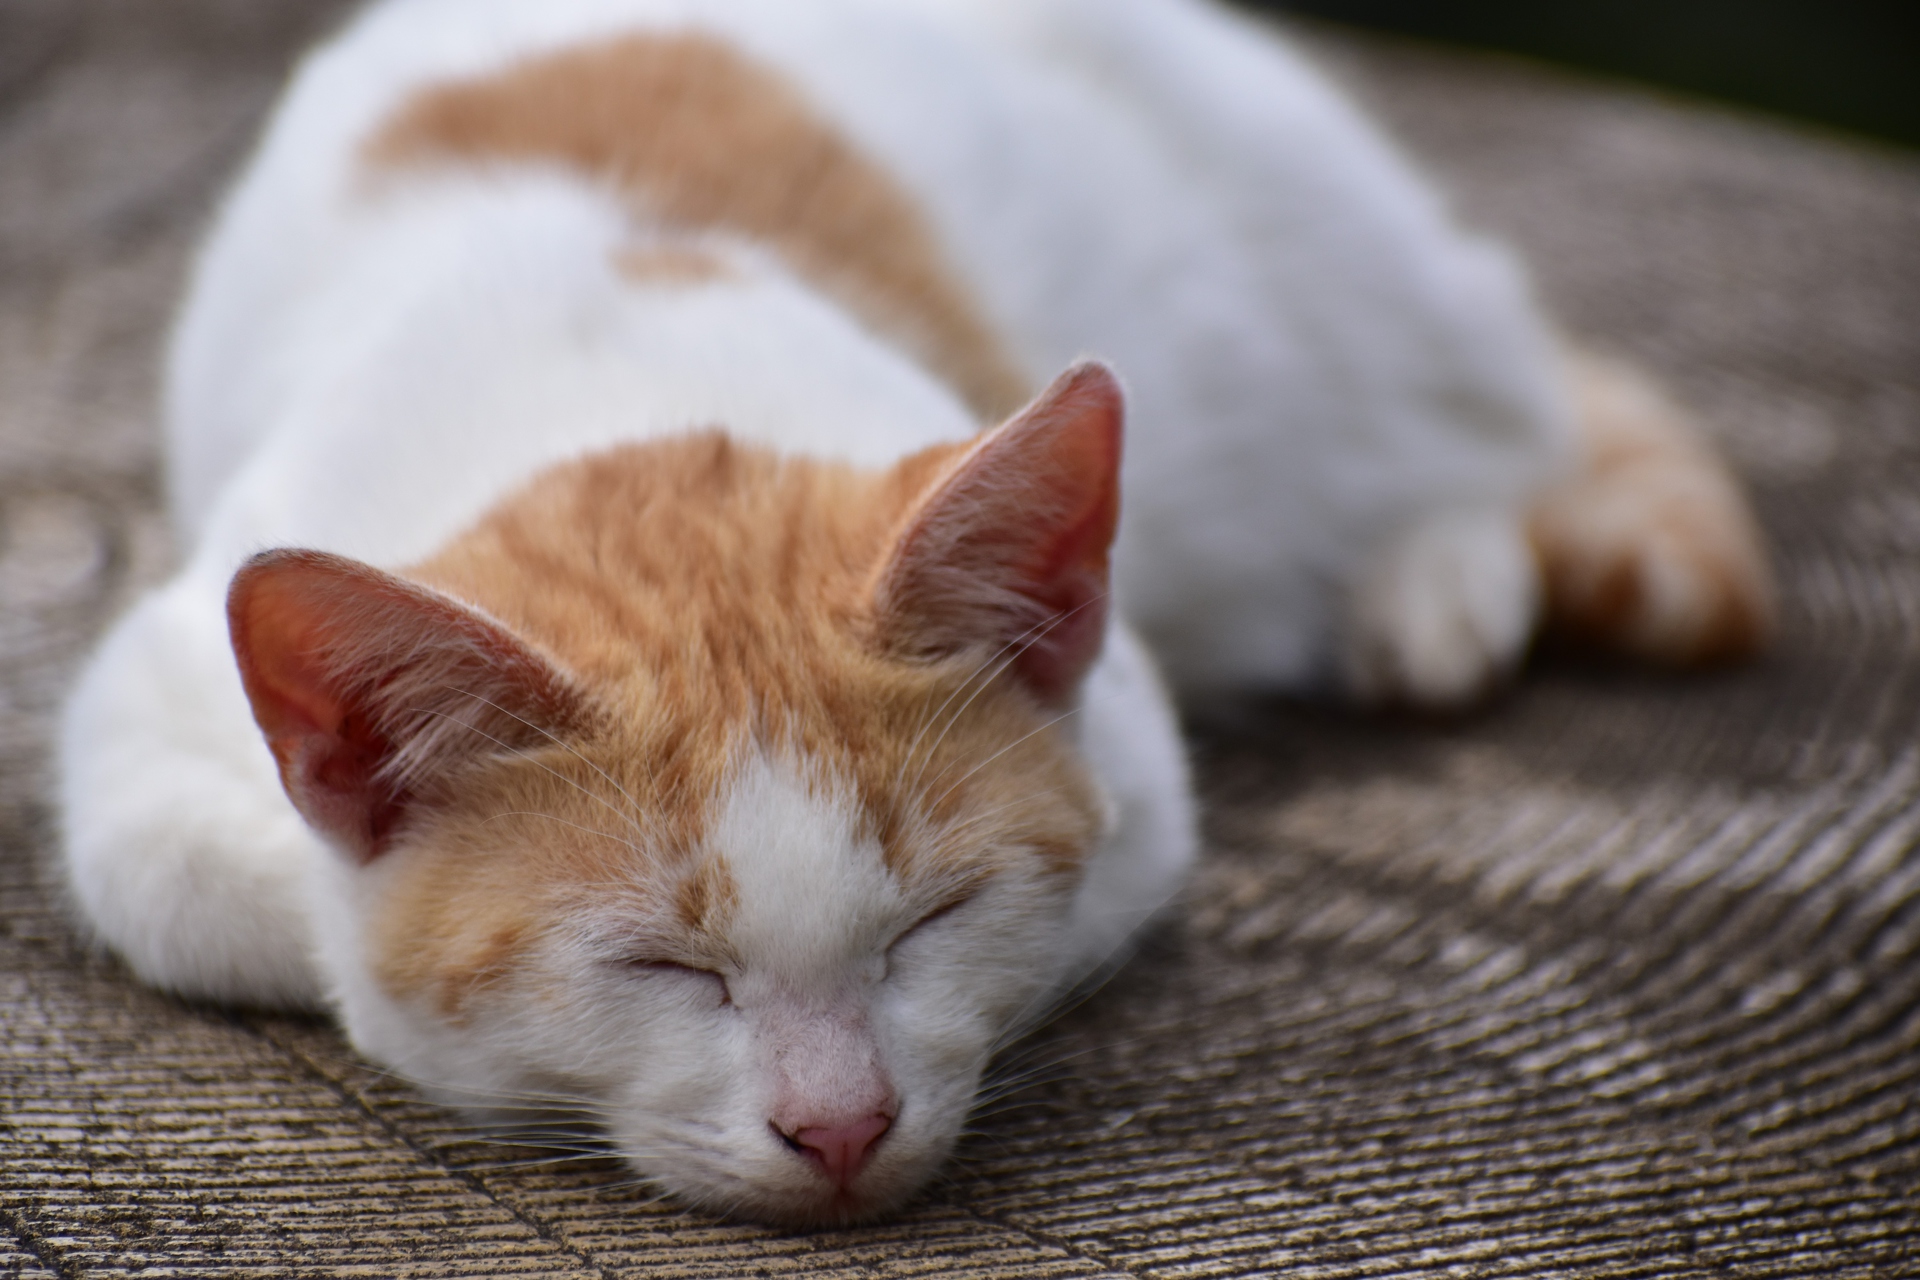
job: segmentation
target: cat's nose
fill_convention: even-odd
[[[877,1113],[855,1123],[833,1127],[812,1127],[799,1129],[791,1134],[777,1130],[790,1148],[810,1160],[837,1186],[843,1189],[848,1188],[865,1164],[874,1146],[891,1127],[892,1117],[882,1113]]]

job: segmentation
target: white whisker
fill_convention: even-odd
[[[1045,722],[1028,733],[1023,735],[977,763],[966,773],[937,797],[927,808],[937,810],[940,804],[957,789],[995,761],[1033,738],[1079,713],[1083,709],[1077,706]],[[936,784],[941,778],[935,778]]]
[[[636,819],[643,818],[644,813],[638,801],[612,775],[574,746],[537,723],[532,722],[478,694],[463,689],[448,687],[450,691],[472,698],[510,718],[541,735],[579,760],[604,780],[628,804]]]

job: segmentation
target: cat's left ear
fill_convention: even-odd
[[[412,811],[448,798],[467,766],[498,753],[537,748],[586,718],[586,705],[564,674],[501,623],[438,592],[342,556],[292,549],[256,555],[238,571],[229,592],[229,629],[242,683],[279,770],[288,797],[309,824],[358,861],[370,861],[384,851]]]
[[[969,446],[944,468],[909,512],[875,581],[872,598],[881,642],[892,652],[931,658],[981,648],[1009,653],[1011,671],[1049,704],[1067,701],[1101,650],[1108,613],[1110,551],[1118,521],[1124,402],[1120,381],[1106,365],[1087,361],[1068,370],[1028,407]]]

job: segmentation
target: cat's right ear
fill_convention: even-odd
[[[462,767],[488,755],[533,746],[570,727],[583,715],[583,703],[563,673],[498,622],[449,597],[347,558],[313,551],[279,550],[252,557],[233,579],[228,598],[229,631],[243,684],[291,802],[313,828],[362,863],[381,854],[413,808],[440,800]]]
[[[1124,398],[1118,379],[1106,365],[1090,361],[1069,369],[1028,407],[957,453],[911,508],[874,583],[872,596],[879,638],[892,653],[933,657],[981,648],[1009,653],[1008,669],[1045,703],[1068,700],[1103,646],[1108,612],[1110,550],[1118,521]]]

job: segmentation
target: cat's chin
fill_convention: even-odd
[[[863,1196],[836,1191],[813,1203],[783,1201],[779,1203],[734,1205],[724,1210],[726,1217],[786,1230],[805,1231],[858,1226],[888,1217],[902,1207],[911,1197],[916,1187],[894,1194]]]
[[[957,1135],[901,1133],[890,1151],[883,1144],[872,1163],[846,1186],[836,1185],[810,1164],[782,1148],[747,1153],[734,1160],[713,1159],[713,1154],[686,1152],[657,1161],[627,1160],[653,1186],[683,1206],[722,1217],[791,1230],[812,1230],[853,1226],[894,1215],[924,1189],[950,1155]]]
[[[873,1222],[898,1212],[925,1184],[932,1172],[932,1165],[914,1176],[862,1179],[863,1185],[851,1190],[825,1186],[803,1188],[754,1186],[742,1180],[679,1186],[681,1179],[662,1179],[672,1197],[691,1207],[727,1218],[788,1230],[815,1230],[849,1227]]]

